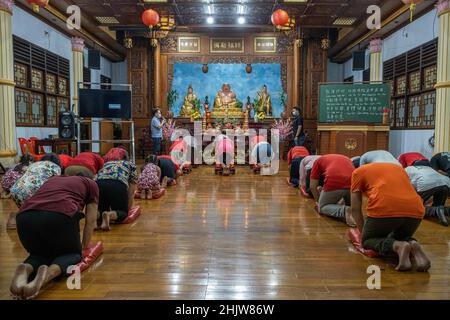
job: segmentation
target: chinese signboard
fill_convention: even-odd
[[[322,84],[320,87],[320,99],[319,122],[326,123],[332,123],[348,121],[355,121],[369,123],[383,123],[383,114],[386,109],[390,108],[390,84]]]
[[[210,41],[210,52],[213,53],[244,53],[244,39],[232,38],[211,38]]]
[[[178,40],[178,51],[182,53],[199,53],[200,51],[200,37],[179,37]]]
[[[277,49],[277,38],[275,37],[255,37],[254,40],[254,52],[257,53],[275,53]]]

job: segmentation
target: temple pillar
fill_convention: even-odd
[[[78,116],[78,107],[79,103],[78,92],[78,83],[83,82],[83,69],[84,65],[83,56],[84,47],[85,47],[84,43],[84,39],[77,37],[73,37],[71,42],[72,44],[72,55],[73,59],[72,64],[73,88],[72,97],[73,112]]]
[[[382,74],[381,70],[382,62],[382,47],[383,43],[382,39],[377,38],[379,39],[374,39],[370,41],[369,47],[370,55],[370,81],[373,82],[378,82],[382,81]]]
[[[17,156],[16,139],[15,114],[15,97],[14,90],[15,86],[14,75],[14,60],[13,49],[12,26],[12,8],[14,4],[13,0],[0,0],[0,162],[5,166],[11,166],[14,162],[16,154]]]
[[[435,133],[435,145],[434,152],[437,153],[450,151],[450,0],[440,0],[437,5],[439,20],[438,54],[437,76],[436,93],[436,110]]]
[[[154,106],[152,107],[157,107],[162,108],[161,91],[161,74],[160,76],[161,68],[161,58],[160,45],[159,40],[154,48],[154,91],[155,89],[154,96]]]
[[[300,81],[299,77],[300,73],[300,51],[301,49],[300,40],[296,39],[294,43],[293,56],[294,63],[293,70],[293,98],[292,103],[293,101],[293,106],[299,107],[300,89],[299,87]],[[286,111],[288,110],[283,110]]]

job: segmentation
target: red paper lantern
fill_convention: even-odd
[[[274,26],[281,26],[287,24],[289,21],[289,16],[287,12],[281,9],[278,9],[272,13],[271,20]]]
[[[41,7],[43,8],[47,6],[49,2],[49,0],[27,0],[27,1],[32,7],[34,12],[38,13]]]
[[[159,23],[160,17],[159,19],[159,14],[155,10],[149,9],[147,10],[145,10],[142,15],[142,22],[147,26],[151,28],[155,26]]]

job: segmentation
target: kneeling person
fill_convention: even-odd
[[[136,165],[128,160],[128,155],[127,153],[123,155],[124,159],[116,161],[110,161],[106,162],[103,168],[97,173],[96,180],[100,192],[99,201],[99,208],[101,223],[100,229],[107,231],[110,231],[110,222],[112,221],[120,223],[128,217],[128,213],[132,206],[138,178]]]
[[[12,295],[20,299],[31,299],[36,297],[42,287],[53,279],[62,275],[66,275],[70,266],[78,264],[82,258],[82,250],[89,248],[91,237],[96,224],[99,191],[96,183],[88,178],[76,176],[72,177],[57,176],[48,179],[36,193],[24,203],[17,217],[17,230],[21,243],[30,255],[17,269],[10,288]],[[86,217],[82,242],[80,238],[80,232],[79,221]],[[30,283],[29,279],[33,279]]]
[[[372,163],[361,167],[355,170],[352,176],[352,194],[351,198],[352,206],[352,213],[358,228],[362,234],[362,243],[364,248],[373,250],[384,256],[395,252],[400,259],[396,269],[398,271],[410,270],[412,267],[410,258],[411,254],[417,262],[417,271],[427,271],[431,264],[420,245],[413,237],[423,218],[425,209],[422,203],[422,199],[418,196],[410,182],[405,170],[396,164],[384,163]],[[368,197],[367,213],[368,217],[365,223],[362,211],[362,194]]]
[[[354,167],[352,162],[348,157],[337,154],[329,154],[321,157],[316,160],[312,168],[310,179],[310,188],[315,200],[318,204],[318,208],[320,213],[343,221],[352,227],[354,224],[350,212],[350,194],[351,178]],[[319,181],[322,176],[324,180],[324,187],[318,191]],[[346,204],[337,204],[343,199]]]
[[[290,174],[289,181],[288,181],[290,185],[296,188],[299,186],[299,182],[300,178],[299,174],[300,170],[300,164],[303,159],[308,156],[309,156],[309,151],[304,147],[300,146],[296,146],[289,150],[288,155],[288,162]]]

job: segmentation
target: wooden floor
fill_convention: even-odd
[[[298,190],[287,187],[285,180],[288,174],[285,163],[279,175],[271,177],[254,176],[247,167],[238,167],[236,177],[216,177],[212,167],[200,167],[185,177],[160,200],[138,201],[143,210],[142,216],[132,225],[114,226],[112,233],[95,233],[94,240],[104,240],[105,252],[94,266],[82,275],[82,290],[67,290],[65,280],[53,284],[40,294],[40,299],[450,299],[450,229],[429,221],[424,221],[417,234],[433,263],[429,273],[397,273],[391,264],[378,259],[369,259],[355,252],[345,238],[346,225],[317,215],[313,209],[312,201],[301,197]],[[0,299],[9,299],[9,285],[15,266],[26,257],[16,234],[5,230],[7,213],[15,207],[10,200],[0,200]],[[366,286],[367,275],[366,270],[372,263],[382,268],[381,290],[368,290]]]

